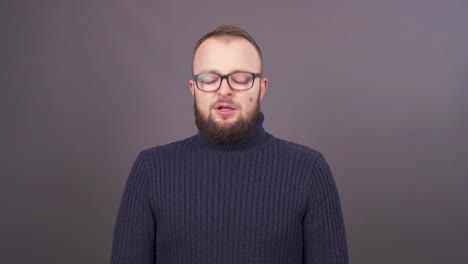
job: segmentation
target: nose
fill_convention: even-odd
[[[233,91],[229,85],[228,80],[229,79],[225,78],[221,80],[220,88],[218,89],[217,93],[222,96],[229,96],[233,94]]]

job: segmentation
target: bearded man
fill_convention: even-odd
[[[248,32],[235,26],[223,25],[205,35],[196,43],[193,53],[192,67],[193,79],[189,80],[189,88],[194,98],[195,120],[199,133],[187,139],[143,150],[135,160],[125,187],[114,230],[111,263],[155,264],[222,263],[280,264],[348,263],[348,256],[344,223],[337,189],[330,169],[322,154],[313,149],[274,137],[263,128],[264,115],[259,107],[268,87],[268,79],[262,75],[262,54],[260,48]]]

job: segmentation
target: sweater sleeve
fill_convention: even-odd
[[[128,264],[126,263],[139,264],[154,263],[155,223],[149,200],[149,188],[145,164],[145,160],[142,153],[140,153],[134,163],[131,170],[124,189],[116,221],[114,229],[111,257],[111,264]]]
[[[339,264],[348,263],[348,256],[344,223],[337,188],[330,169],[324,157],[320,154],[313,166],[313,172],[310,178],[309,185],[309,197],[308,210],[304,218],[303,225],[304,249],[304,264]]]

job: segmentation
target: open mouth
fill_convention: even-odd
[[[224,112],[229,113],[237,109],[233,106],[229,104],[217,104],[215,107],[215,109],[221,112]]]

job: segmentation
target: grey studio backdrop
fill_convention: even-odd
[[[209,30],[221,24],[230,23],[249,29],[264,51],[265,75],[270,79],[270,87],[262,104],[266,129],[278,137],[297,142],[320,150],[329,161],[340,192],[346,225],[351,263],[467,263],[468,238],[468,105],[468,2],[460,0],[350,1],[319,0],[315,1],[178,1],[2,1],[1,88],[2,122],[0,263],[108,263],[113,228],[123,188],[133,161],[140,150],[191,136],[196,130],[193,119],[193,101],[188,88],[192,48],[196,40]]]

